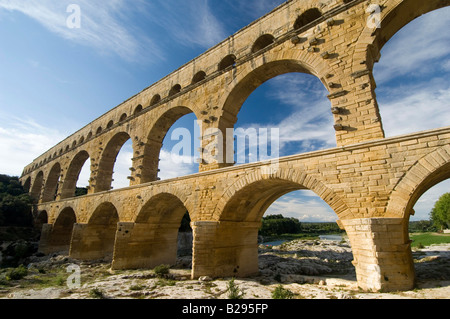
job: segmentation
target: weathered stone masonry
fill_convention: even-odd
[[[73,258],[94,259],[111,256],[114,269],[151,267],[175,261],[177,232],[184,212],[189,210],[194,238],[192,276],[246,276],[257,272],[257,233],[264,211],[279,197],[294,190],[310,189],[330,205],[339,218],[338,224],[346,230],[351,242],[359,287],[368,290],[404,290],[413,288],[415,278],[407,227],[414,203],[431,186],[450,177],[450,127],[385,139],[375,94],[375,81],[372,74],[373,64],[379,59],[381,48],[398,30],[421,14],[450,5],[450,0],[386,0],[377,2],[381,6],[380,28],[371,28],[366,24],[372,12],[366,10],[372,1],[308,0],[287,2],[86,126],[46,152],[25,168],[20,180],[39,201],[36,219],[43,224],[40,250],[48,253],[67,249]],[[218,162],[201,162],[199,174],[158,182],[159,152],[166,133],[178,118],[193,112],[201,123],[202,147],[208,144],[207,130],[233,128],[243,102],[264,81],[288,72],[310,73],[318,77],[329,91],[330,109],[335,121],[337,148],[280,158],[278,170],[268,173],[264,163],[231,166]],[[133,142],[133,165],[130,169],[130,188],[110,190],[115,159],[122,145],[130,138]],[[88,196],[74,197],[76,183],[83,164],[91,159],[91,176]]]

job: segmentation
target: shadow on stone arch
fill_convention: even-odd
[[[184,268],[190,268],[189,251],[192,250],[192,235],[189,225],[190,217],[187,208],[177,196],[167,193],[162,193],[152,197],[140,210],[135,222],[126,223],[122,222],[118,224],[116,242],[112,267],[115,269],[124,269],[153,268],[159,265],[180,266]],[[177,265],[177,257],[187,257],[181,263]],[[178,243],[183,243],[181,248]]]

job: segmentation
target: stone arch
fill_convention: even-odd
[[[47,253],[52,252],[62,252],[66,253],[69,252],[74,224],[77,222],[75,211],[70,207],[67,207],[61,210],[54,222],[46,243],[47,247]]]
[[[322,15],[321,11],[317,8],[312,8],[305,11],[300,15],[297,18],[294,24],[294,29],[299,29],[318,19],[322,17]]]
[[[136,115],[140,113],[140,111],[141,113],[143,109],[142,105],[139,104],[135,109],[133,113],[133,115]]]
[[[218,66],[218,70],[221,71],[223,71],[230,67],[235,65],[237,59],[235,55],[231,54],[228,55],[222,59]]]
[[[183,106],[178,106],[169,109],[159,116],[151,128],[147,137],[147,142],[144,148],[143,153],[141,175],[141,183],[145,183],[155,181],[158,179],[158,173],[160,150],[161,150],[163,141],[168,131],[176,121],[187,114],[194,113],[190,108]]]
[[[112,188],[111,187],[113,172],[114,167],[117,156],[120,151],[122,147],[130,138],[127,132],[119,132],[112,137],[107,144],[104,149],[100,159],[96,178],[95,187],[95,192],[108,191]]]
[[[150,102],[150,106],[153,106],[157,104],[161,101],[161,96],[158,94],[157,94],[153,96]]]
[[[43,171],[40,171],[36,176],[33,183],[30,194],[35,200],[39,200],[39,199],[42,189],[44,179],[44,175]]]
[[[61,199],[71,198],[75,196],[76,185],[80,174],[83,167],[85,163],[90,157],[87,151],[83,150],[78,153],[72,160],[68,168],[62,185],[61,194]]]
[[[216,271],[215,276],[248,276],[258,272],[258,231],[261,226],[261,219],[269,206],[280,197],[290,192],[303,189],[308,189],[313,191],[334,209],[339,218],[351,218],[351,212],[339,196],[319,180],[298,170],[280,168],[276,173],[264,175],[265,171],[258,169],[238,179],[223,194],[214,212],[213,218],[218,221],[214,228],[214,238],[209,239],[213,242],[210,246],[217,247],[217,256],[212,262]],[[194,232],[202,233],[207,226],[194,222]]]
[[[196,73],[193,78],[191,84],[195,84],[200,82],[204,80],[206,77],[206,73],[204,71],[200,71]]]
[[[153,196],[143,205],[138,214],[134,223],[119,223],[116,240],[116,244],[113,261],[112,269],[135,268],[152,268],[158,265],[163,264],[174,265],[177,258],[179,228],[187,209],[182,200],[175,195],[166,192],[162,192]]]
[[[25,192],[29,193],[31,188],[31,177],[28,177],[23,184],[23,188]],[[28,173],[27,171],[26,173]]]
[[[177,94],[182,91],[181,90],[182,88],[180,84],[175,84],[170,90],[168,94],[169,98],[170,97]]]
[[[119,215],[115,206],[109,202],[104,202],[98,205],[91,215],[87,224],[77,224],[73,236],[70,254],[70,257],[84,260],[111,259],[113,254],[117,227],[119,220]]]
[[[126,120],[127,116],[127,115],[128,114],[124,113],[120,116],[119,121],[120,122],[122,122]]]
[[[232,118],[233,122],[232,125],[236,122],[240,109],[252,92],[265,82],[277,76],[289,73],[303,73],[315,75],[323,82],[323,80],[315,70],[316,68],[304,62],[293,59],[285,59],[279,60],[275,58],[274,59],[263,64],[246,72],[244,72],[241,78],[237,79],[234,86],[230,87],[225,98],[224,97],[223,108],[224,112],[228,114],[228,118]]]
[[[46,210],[43,210],[38,212],[36,217],[34,221],[34,226],[39,229],[41,229],[44,224],[48,224],[49,218],[48,219],[48,214]]]
[[[269,46],[274,43],[275,39],[273,35],[269,34],[264,34],[260,36],[254,43],[251,50],[252,53],[255,53]]]
[[[354,217],[345,203],[335,192],[319,180],[303,172],[292,169],[288,169],[278,168],[277,173],[270,175],[265,175],[264,168],[260,168],[242,177],[223,192],[214,211],[213,220],[257,221],[261,218],[266,209],[275,201],[282,196],[290,192],[298,190],[311,190],[330,206],[340,219],[348,219]],[[240,215],[236,205],[242,204],[247,205],[247,208],[252,207],[246,216]],[[251,195],[251,200],[245,198],[251,189],[256,189]],[[261,216],[257,215],[262,213]]]
[[[61,176],[61,167],[59,163],[55,163],[57,164],[54,164],[49,173],[45,183],[44,190],[42,196],[42,202],[47,202],[54,201],[57,195],[59,180]]]
[[[369,25],[363,30],[358,42],[355,47],[353,62],[355,72],[360,71],[361,67],[361,59],[354,56],[366,51],[366,55],[365,60],[369,68],[372,69],[373,65],[378,59],[382,48],[397,32],[409,23],[424,14],[445,7],[450,6],[450,0],[432,0],[428,1],[416,0],[404,0],[399,3],[394,0],[390,0],[382,7],[386,9],[381,12],[380,27],[375,30]]]
[[[449,178],[450,178],[450,145],[445,145],[435,150],[422,158],[409,169],[395,186],[391,194],[387,209],[386,217],[407,218],[413,213],[413,208],[418,199],[429,189],[435,185]]]

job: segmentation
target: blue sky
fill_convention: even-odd
[[[59,0],[0,0],[0,117],[0,167],[3,174],[20,175],[23,167],[51,147],[96,118],[142,90],[285,1],[279,0],[194,0],[188,1],[164,0],[113,0],[107,1],[91,0],[71,1]],[[427,14],[407,25],[388,42],[382,52],[382,57],[374,70],[379,106],[387,137],[450,125],[450,34],[442,31],[450,28],[450,9],[446,8]],[[243,105],[236,127],[280,127],[280,155],[288,155],[336,146],[327,93],[321,82],[313,76],[304,74],[288,74],[273,79],[260,86]],[[288,194],[273,204],[266,213],[280,213],[307,221],[335,221],[337,215],[312,192],[302,191]],[[197,172],[194,164],[172,165],[169,159],[171,129],[161,155],[161,175],[163,179]],[[416,205],[416,216],[412,219],[426,219],[433,204],[441,194],[450,191],[450,182],[446,181],[427,192]],[[126,187],[131,148],[128,142],[119,155],[115,170],[115,188]],[[68,29],[66,22],[70,15],[66,10],[69,4],[78,4],[81,10],[81,29]],[[193,128],[195,116],[189,115],[179,121],[175,127]],[[283,108],[285,116],[270,116],[274,107]],[[84,169],[79,184],[88,179]]]

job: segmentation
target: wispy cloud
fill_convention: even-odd
[[[160,25],[169,33],[169,37],[186,46],[200,46],[204,48],[208,48],[225,39],[227,35],[226,31],[223,25],[220,21],[214,14],[210,7],[211,1],[205,0],[188,1],[168,0],[157,0],[152,6],[152,22]],[[158,14],[162,12],[165,14]]]
[[[266,212],[265,215],[272,215],[281,214],[286,217],[291,217],[299,219],[300,221],[309,222],[313,221],[318,222],[335,222],[338,218],[334,211],[316,195],[311,191],[296,191],[284,196],[272,204]]]
[[[20,12],[37,21],[50,31],[68,40],[91,47],[104,54],[110,54],[111,52],[128,61],[141,61],[144,57],[147,61],[154,59],[159,60],[163,59],[163,55],[157,45],[140,30],[135,29],[131,20],[136,12],[143,8],[142,1],[135,1],[131,2],[123,0],[103,1],[81,0],[75,1],[81,11],[81,21],[80,28],[69,28],[67,22],[72,12],[67,12],[68,6],[74,2],[70,0],[53,1],[49,0],[0,0],[0,9]]]
[[[450,55],[450,32],[445,32],[450,24],[450,8],[444,8],[425,15],[407,25],[390,40],[383,49],[380,63],[375,65],[374,70],[377,83],[381,84],[385,82],[408,74],[409,78],[414,77],[420,78],[426,75],[432,74],[442,68],[440,59]],[[430,65],[433,62],[437,62],[437,64]]]
[[[2,121],[0,124],[0,140],[1,150],[0,161],[1,173],[16,176],[20,176],[24,167],[33,161],[37,154],[42,154],[65,137],[64,134],[56,130],[43,126],[28,118],[21,118],[13,116],[2,115]]]

